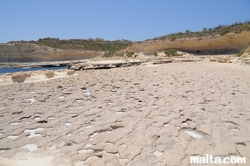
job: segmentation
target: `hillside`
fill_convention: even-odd
[[[127,48],[127,47],[133,43],[131,41],[123,40],[109,41],[105,41],[101,39],[96,39],[82,40],[76,39],[66,40],[62,40],[54,38],[46,38],[44,39],[40,39],[37,41],[12,41],[5,44],[0,44],[0,62],[28,62],[51,61],[74,60],[93,58],[97,56],[104,55],[109,56],[120,50]]]
[[[139,42],[127,48],[127,51],[142,52],[146,54],[151,54],[157,51],[164,51],[170,49],[175,49],[183,51],[201,54],[234,54],[239,52],[242,48],[246,48],[250,43],[250,22],[243,23],[235,23],[231,25],[226,25],[224,26],[220,25],[214,28],[203,28],[203,30],[199,32],[191,32],[190,30],[186,30],[186,32],[181,32],[164,36],[159,37],[152,39],[147,40],[143,42]]]
[[[0,62],[35,62],[52,61],[73,60],[77,60],[89,58],[92,58],[99,55],[102,55],[103,53],[99,51],[87,51],[71,50],[67,50],[57,49],[45,46],[40,46],[35,44],[25,43],[15,43],[11,44],[10,43],[6,44],[1,44],[0,47]]]
[[[135,42],[124,40],[106,41],[100,38],[94,39],[79,39],[61,40],[57,38],[46,38],[35,41],[12,41],[5,44],[0,44],[0,62],[27,62],[50,61],[76,60],[96,57],[101,55],[105,57],[114,56],[124,56],[124,54],[131,56],[135,52],[142,52],[145,54],[152,54],[158,51],[164,51],[172,49],[199,54],[237,54],[243,49],[250,45],[250,22],[243,23],[237,23],[230,25],[222,26],[220,25],[214,28],[203,28],[203,30],[199,32],[192,32],[187,29],[185,33],[181,32],[139,42]]]

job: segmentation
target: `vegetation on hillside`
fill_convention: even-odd
[[[225,35],[229,33],[236,33],[236,34],[240,33],[244,31],[250,31],[250,21],[247,21],[243,23],[239,22],[237,22],[233,24],[229,25],[219,25],[213,28],[203,28],[203,30],[201,31],[193,32],[189,30],[186,30],[186,32],[182,32],[176,33],[171,34],[155,38],[153,40],[163,40],[167,39],[171,41],[175,41],[176,39],[183,38],[187,38],[196,37],[200,38],[203,37],[207,37],[211,36],[212,37],[216,35],[224,36]],[[151,40],[153,39],[149,39]]]
[[[58,38],[44,38],[36,41],[28,41],[8,42],[11,43],[28,43],[51,47],[57,49],[69,50],[71,49],[76,50],[80,50],[99,51],[104,51],[105,53],[105,55],[112,55],[116,52],[117,52],[126,48],[130,45],[132,45],[132,41],[124,40],[106,41],[100,38],[92,39],[77,39],[61,40]]]

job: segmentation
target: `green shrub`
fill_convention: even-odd
[[[167,55],[165,56],[174,56],[177,52],[178,51],[174,49],[170,49],[163,52]]]
[[[183,36],[182,35],[178,35],[178,38],[183,38]]]
[[[176,40],[176,36],[171,36],[170,41],[175,41]]]
[[[218,33],[222,36],[223,36],[228,33],[230,32],[230,27],[224,26],[223,26],[219,29]]]
[[[153,53],[154,56],[158,56],[158,53],[156,52]]]
[[[116,53],[115,56],[122,57],[124,57],[124,54],[122,53]]]
[[[127,57],[131,57],[136,53],[134,52],[127,52],[126,55]]]
[[[197,38],[198,37],[201,37],[202,35],[202,33],[198,33],[200,32],[196,33]]]
[[[244,49],[241,49],[239,53],[235,55],[237,56],[235,57],[239,57],[245,52],[246,48],[242,48]]]

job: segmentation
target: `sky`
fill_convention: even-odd
[[[195,31],[199,31],[205,28],[212,28],[218,25],[226,25],[241,21],[250,21],[250,0],[0,0],[0,43],[5,43],[10,41],[27,40],[36,40],[47,37],[65,39],[77,39],[100,38],[107,40],[112,40],[125,39],[135,41],[141,41],[165,35],[172,33],[183,32],[187,30]]]

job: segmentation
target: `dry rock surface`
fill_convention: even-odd
[[[137,66],[104,70],[96,70],[76,71],[77,75],[69,77],[52,79],[57,74],[47,73],[49,79],[37,82],[14,83],[0,86],[0,165],[16,166],[25,165],[44,165],[81,166],[85,165],[98,166],[104,165],[111,166],[129,166],[150,165],[155,166],[176,165],[189,166],[189,157],[195,155],[202,156],[206,154],[223,157],[228,156],[239,156],[246,157],[248,166],[250,161],[250,67],[245,65],[201,61],[197,62],[175,63]]]

